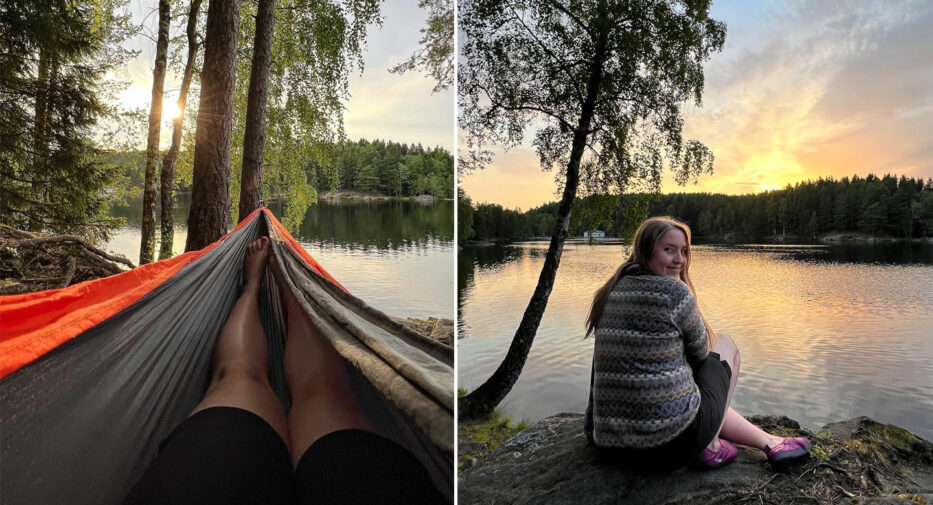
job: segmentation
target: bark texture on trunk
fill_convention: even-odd
[[[49,97],[51,82],[49,74],[51,65],[47,51],[41,49],[39,57],[34,116],[33,157],[33,169],[38,176],[35,179],[35,187],[39,202],[44,202],[44,182],[47,175],[47,169],[49,153],[48,131]],[[37,232],[42,230],[43,224],[38,212],[32,212],[29,227],[30,231]]]
[[[153,82],[148,130],[146,164],[144,188],[141,231],[141,242],[139,264],[142,265],[153,261],[155,252],[155,206],[158,188],[156,168],[159,155],[159,145],[161,129],[162,107],[170,18],[170,8],[168,0],[159,0],[159,23],[155,62],[153,74]]]
[[[198,250],[217,240],[226,233],[229,214],[230,156],[236,52],[239,29],[240,1],[236,0],[211,1],[208,8],[204,60],[201,76],[201,89],[195,143],[191,208],[189,212],[186,251]]]
[[[171,146],[163,161],[161,173],[161,234],[159,260],[169,258],[173,255],[174,231],[173,209],[174,205],[174,168],[180,148],[187,95],[192,77],[199,45],[196,31],[198,14],[200,9],[201,0],[192,0],[189,12],[186,32],[188,39],[188,53],[178,100],[179,115],[173,121],[173,133]]]
[[[458,417],[462,419],[487,417],[509,392],[518,380],[534,339],[553,287],[567,233],[579,180],[579,170],[603,75],[607,29],[601,28],[587,86],[586,94],[573,138],[570,156],[567,167],[565,184],[555,226],[538,282],[505,357],[491,377],[476,389],[458,400]]]
[[[268,82],[274,23],[274,0],[259,0],[247,103],[247,111],[243,147],[240,194],[238,211],[239,221],[243,220],[255,209],[259,207],[262,189],[261,184],[262,163],[265,138],[265,113],[267,100]]]
[[[34,163],[37,168],[41,167],[47,160],[42,156],[47,156],[48,144],[48,126],[47,115],[49,84],[49,58],[46,51],[42,50],[40,53],[38,67],[38,74],[36,84],[36,94],[34,114],[34,124],[33,147]]]

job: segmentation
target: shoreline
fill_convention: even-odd
[[[393,196],[360,191],[337,191],[336,193],[328,191],[324,193],[319,193],[318,199],[338,203],[343,200],[354,201],[358,200],[366,202],[375,201],[390,201],[394,200],[401,201],[413,201],[424,204],[432,204],[438,201],[452,201],[452,198],[442,198],[427,194],[423,194],[414,196]]]
[[[463,504],[484,503],[581,503],[734,503],[738,502],[787,504],[794,503],[859,503],[890,504],[933,503],[933,444],[897,426],[880,423],[864,417],[829,423],[817,431],[810,431],[785,416],[748,416],[749,421],[779,436],[807,436],[812,444],[810,460],[784,473],[772,471],[762,450],[742,446],[735,461],[719,469],[708,471],[685,468],[662,474],[635,473],[607,463],[589,444],[582,432],[583,414],[564,413],[545,418],[507,438],[492,452],[470,460],[469,446],[459,439],[458,454],[467,458],[458,475],[459,502]]]
[[[820,236],[814,241],[802,241],[797,237],[788,236],[785,240],[774,238],[770,240],[754,241],[733,241],[725,240],[710,242],[705,241],[703,236],[694,238],[702,239],[693,245],[740,245],[745,244],[768,245],[781,245],[788,246],[866,244],[928,244],[933,245],[933,237],[910,238],[912,239],[872,235],[855,232],[834,232]],[[546,243],[550,242],[550,237],[531,237],[514,240],[500,240],[468,239],[459,246],[465,248],[477,248],[495,246],[506,246],[524,243]],[[589,238],[574,237],[565,239],[565,244],[604,245],[625,245],[625,241],[617,237],[610,237],[597,239],[592,243]]]

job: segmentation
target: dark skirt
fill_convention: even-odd
[[[123,504],[284,504],[446,503],[431,481],[425,468],[403,447],[381,436],[362,430],[340,430],[321,437],[306,450],[294,471],[286,445],[272,427],[258,415],[242,409],[230,407],[214,407],[200,411],[183,421],[162,444],[157,458],[130,492]]]

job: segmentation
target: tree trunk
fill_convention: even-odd
[[[464,419],[487,417],[509,392],[518,379],[528,355],[553,287],[567,233],[579,180],[579,170],[602,79],[607,35],[606,27],[600,27],[596,50],[587,85],[586,95],[573,139],[569,161],[567,167],[565,185],[557,216],[557,220],[537,285],[505,357],[491,377],[476,389],[458,400],[458,417]]]
[[[263,152],[265,139],[265,113],[267,100],[268,82],[274,21],[274,0],[260,0],[256,20],[256,26],[247,103],[247,111],[243,144],[243,155],[241,173],[241,183],[238,213],[239,221],[243,221],[253,210],[259,207],[262,190],[261,181]]]
[[[44,183],[42,182],[47,175],[48,155],[49,148],[48,143],[48,103],[50,83],[49,72],[50,63],[47,51],[43,50],[40,52],[36,85],[36,95],[34,115],[33,154],[33,169],[38,176],[34,179],[37,181],[35,189],[39,196],[38,201],[43,202]],[[41,231],[43,223],[37,208],[33,210],[30,217],[29,230],[36,232]]]
[[[159,260],[169,258],[173,255],[174,222],[173,218],[174,196],[174,168],[180,148],[186,100],[192,77],[199,45],[197,39],[197,21],[201,0],[192,0],[187,21],[188,53],[178,100],[179,115],[173,121],[173,133],[171,146],[163,161],[161,175],[161,235]]]
[[[201,76],[202,87],[200,96],[195,143],[191,208],[189,212],[186,251],[201,249],[218,239],[226,233],[229,213],[230,153],[232,129],[233,95],[235,80],[235,64],[240,15],[240,0],[211,1],[208,8],[204,60]]]
[[[146,166],[143,201],[139,266],[153,261],[155,252],[155,204],[157,196],[157,181],[156,168],[159,152],[162,112],[162,104],[168,41],[170,17],[170,8],[168,0],[159,0],[159,24],[155,63],[153,74],[152,100],[150,109],[147,148]]]

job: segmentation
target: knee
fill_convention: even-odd
[[[741,354],[735,342],[729,334],[720,331],[717,335],[723,345],[723,350],[731,355],[731,361],[735,370],[739,367],[741,360]]]
[[[723,332],[716,332],[717,339],[725,345],[735,347],[735,343],[731,336],[727,333]]]
[[[267,371],[265,366],[257,363],[253,360],[232,360],[216,366],[211,382],[230,381],[248,381],[263,385],[268,383]]]

